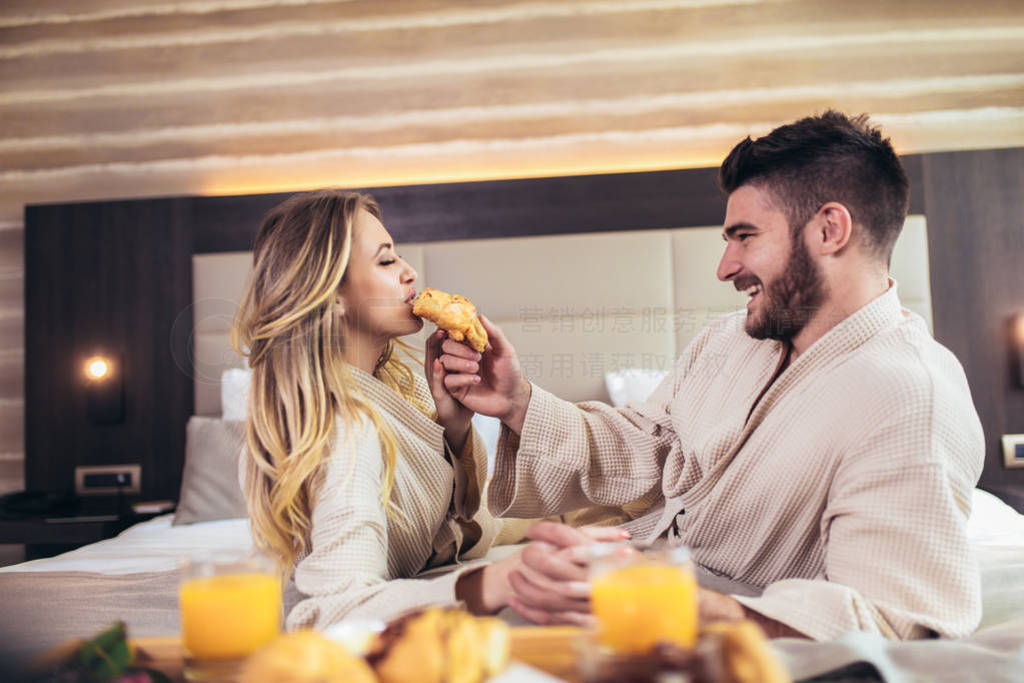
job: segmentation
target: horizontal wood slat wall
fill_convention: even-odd
[[[30,204],[121,198],[280,192],[325,185],[364,187],[715,166],[736,140],[828,106],[873,113],[905,154],[1024,146],[1024,9],[1014,0],[924,0],[847,2],[843,0],[160,0],[6,0],[0,4],[0,491],[18,488],[23,446],[23,206]]]

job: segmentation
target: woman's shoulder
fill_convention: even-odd
[[[347,420],[340,416],[336,417],[334,434],[331,442],[329,456],[326,461],[326,477],[328,481],[333,481],[340,477],[347,479],[354,470],[376,478],[383,476],[383,460],[381,456],[381,445],[376,427],[368,416],[360,415]]]
[[[340,415],[335,418],[335,426],[334,433],[331,443],[331,452],[332,458],[341,455],[345,455],[347,460],[351,459],[352,454],[357,453],[361,455],[375,455],[380,453],[380,443],[378,431],[372,419],[366,415],[358,412],[347,419]]]
[[[355,410],[349,415],[338,414],[335,416],[333,446],[337,447],[346,443],[362,444],[369,440],[377,441],[378,437],[376,425],[371,417],[361,410]]]

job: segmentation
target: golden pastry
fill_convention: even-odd
[[[249,658],[244,665],[240,678],[241,683],[376,683],[376,678],[372,670],[365,660],[348,652],[344,647],[316,631],[302,630],[280,636]]]
[[[373,667],[381,683],[478,683],[500,672],[508,663],[510,647],[510,633],[508,625],[496,618],[476,618],[463,610],[432,607],[402,617],[391,622],[377,638],[367,656],[367,660]]]
[[[413,303],[413,314],[429,320],[448,332],[451,338],[457,341],[465,341],[478,352],[482,353],[488,341],[488,336],[479,319],[474,305],[462,296],[455,294],[450,295],[437,289],[426,288],[416,298]]]
[[[790,678],[769,647],[769,643],[760,627],[753,621],[747,619],[730,622],[713,622],[704,626],[701,636],[716,639],[720,645],[722,658],[731,683],[788,683]]]

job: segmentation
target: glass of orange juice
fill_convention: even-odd
[[[660,643],[667,643],[686,650],[692,648],[696,640],[698,628],[697,584],[690,554],[685,546],[642,547],[627,543],[612,543],[595,545],[590,565],[591,605],[597,624],[596,638],[599,646],[620,654],[648,654]]]
[[[185,663],[184,672],[188,680],[209,682],[233,680],[246,657],[280,634],[282,618],[282,583],[273,560],[262,553],[212,553],[189,558],[185,563],[182,581],[179,587],[181,629]]]

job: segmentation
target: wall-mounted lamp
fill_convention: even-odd
[[[110,354],[91,356],[85,362],[83,369],[86,377],[87,415],[90,421],[100,424],[111,424],[123,421],[124,415],[123,370],[119,357]]]
[[[1024,311],[1011,317],[1010,322],[1011,350],[1013,361],[1016,367],[1016,380],[1019,387],[1024,388]]]

